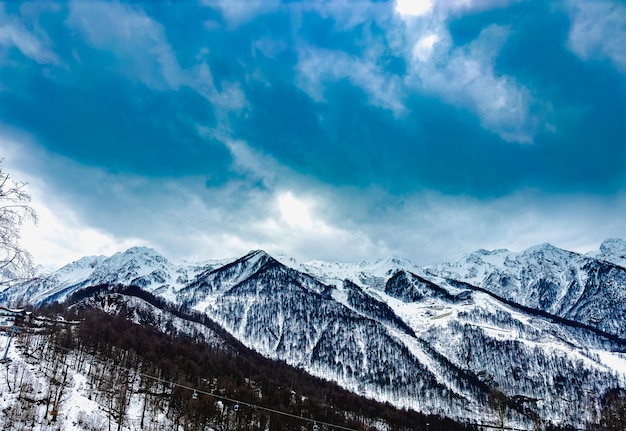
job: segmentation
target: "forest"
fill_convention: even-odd
[[[444,418],[401,409],[353,394],[328,381],[316,378],[283,362],[268,359],[244,346],[204,315],[170,304],[136,287],[101,285],[80,291],[63,304],[55,303],[35,309],[30,323],[21,322],[15,345],[29,364],[37,366],[46,383],[36,382],[33,373],[6,362],[4,387],[15,396],[16,402],[2,411],[3,429],[65,429],[70,392],[78,377],[84,379],[82,393],[97,408],[92,412],[81,412],[74,421],[74,429],[96,430],[165,429],[192,430],[358,430],[437,431],[450,430],[509,429],[503,424],[463,424]],[[126,305],[125,300],[138,297],[160,309],[211,328],[223,341],[217,343],[190,336],[171,327],[164,331],[138,317],[136,309]],[[603,397],[604,408],[597,421],[585,428],[592,431],[622,429],[626,394],[623,390],[614,390]],[[504,413],[515,402],[496,392],[489,394],[491,407]],[[547,430],[575,429],[542,426]]]
[[[52,304],[37,310],[35,314],[49,322],[63,317],[62,323],[48,323],[43,329],[32,328],[23,330],[16,343],[24,356],[39,364],[51,384],[43,394],[33,393],[32,382],[15,372],[8,385],[31,409],[15,408],[5,413],[5,430],[45,421],[52,426],[63,415],[64,401],[72,381],[71,375],[77,373],[85,377],[86,396],[98,404],[105,422],[98,421],[96,415],[84,417],[79,429],[133,429],[127,418],[131,405],[139,406],[140,416],[132,426],[141,429],[168,429],[166,425],[183,430],[319,430],[342,429],[365,430],[472,430],[477,428],[446,419],[399,409],[352,394],[333,383],[313,377],[282,362],[266,359],[230,338],[226,345],[216,346],[180,334],[170,335],[157,330],[150,325],[134,323],[124,312],[110,314],[96,308]]]

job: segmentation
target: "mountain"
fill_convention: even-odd
[[[322,423],[333,424],[333,429],[368,429],[397,430],[429,426],[433,431],[470,429],[452,421],[404,411],[354,395],[330,382],[315,378],[296,368],[265,358],[244,346],[205,315],[181,308],[136,287],[98,285],[77,291],[66,300],[63,307],[56,304],[39,308],[32,324],[20,327],[22,331],[8,351],[5,378],[0,380],[0,428],[7,431],[56,429],[73,430],[117,429],[123,431],[142,429],[173,429],[218,430],[235,429],[287,431],[319,423],[322,430],[330,429]]]
[[[134,247],[109,257],[101,256],[90,256],[71,263],[50,274],[41,275],[34,280],[15,284],[0,293],[0,301],[17,303],[21,302],[37,304],[63,300],[80,288],[104,284],[118,284],[139,286],[150,292],[157,293],[164,298],[173,299],[177,291],[184,287],[198,274],[211,268],[225,264],[228,260],[215,260],[200,264],[183,263],[177,264],[171,262],[153,249],[146,247]]]
[[[593,327],[621,338],[626,338],[626,266],[618,265],[626,254],[626,242],[619,240],[607,240],[601,245],[600,252],[585,255],[557,248],[549,244],[538,245],[517,253],[506,250],[479,250],[451,263],[446,263],[429,269],[429,274],[466,282],[482,288],[504,299]]]
[[[598,251],[587,253],[586,255],[597,259],[607,261],[619,266],[626,268],[626,240],[614,238],[612,239],[608,239],[602,242]]]
[[[239,258],[200,264],[173,264],[152,249],[136,248],[112,256],[83,258],[44,278],[12,286],[0,293],[1,300],[10,303],[25,301],[40,305],[83,295],[82,303],[115,313],[123,306],[135,310],[128,317],[173,333],[210,340],[212,335],[181,315],[172,320],[124,295],[103,304],[96,292],[129,286],[158,298],[174,310],[192,310],[195,316],[202,316],[254,351],[334,382],[358,394],[401,407],[471,423],[498,424],[503,418],[511,426],[527,427],[550,423],[575,426],[592,421],[604,393],[626,384],[626,345],[624,301],[626,270],[620,265],[620,241],[605,242],[597,255],[582,255],[544,244],[520,252],[479,250],[456,261],[424,269],[398,257],[354,264],[315,261],[302,263],[284,256],[274,257],[259,249]],[[494,399],[504,400],[497,409]]]

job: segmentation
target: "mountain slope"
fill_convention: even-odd
[[[430,273],[471,283],[506,299],[531,308],[542,310],[554,315],[579,322],[626,339],[626,268],[616,265],[607,253],[608,248],[604,245],[603,260],[560,249],[546,243],[517,253],[506,250],[485,251],[481,250],[470,254],[454,262],[443,264],[429,269]]]
[[[438,382],[436,377],[413,355],[395,333],[400,332],[412,337],[412,330],[386,306],[363,292],[355,285],[348,283],[341,289],[326,286],[310,276],[283,265],[263,252],[254,252],[228,265],[201,276],[187,289],[181,290],[180,297],[185,300],[189,299],[187,290],[201,293],[185,304],[205,313],[214,319],[246,345],[270,357],[283,360],[292,365],[303,368],[315,375],[332,379],[357,392],[435,413],[443,414],[444,398],[460,398],[453,390]],[[433,392],[433,400],[420,400],[418,395],[426,390]],[[353,306],[346,306],[334,298],[343,294]]]
[[[397,410],[348,393],[335,385],[312,377],[283,363],[268,360],[246,348],[207,318],[165,301],[135,287],[100,285],[78,292],[62,305],[63,320],[58,318],[60,307],[56,305],[39,310],[38,322],[46,322],[46,328],[32,329],[22,327],[9,350],[6,377],[0,381],[0,427],[4,430],[42,430],[55,429],[74,430],[117,429],[123,431],[142,429],[238,429],[287,431],[319,423],[321,431],[331,429],[325,422],[347,429],[365,429],[398,430],[418,426],[423,428],[428,421],[432,430],[459,430],[468,428],[450,421]],[[204,339],[198,339],[198,330],[212,335]],[[156,327],[153,322],[168,323]]]
[[[213,261],[203,264],[174,264],[154,250],[146,247],[134,247],[123,252],[117,253],[110,257],[100,256],[86,257],[65,266],[52,274],[40,276],[34,280],[13,285],[0,293],[0,301],[13,303],[26,302],[32,304],[48,303],[54,301],[63,301],[77,290],[87,286],[94,286],[102,284],[119,284],[139,286],[150,292],[156,292],[161,296],[170,299],[174,297],[175,293],[190,282],[197,274],[214,267],[223,265],[225,261]]]
[[[543,245],[520,252],[479,250],[457,261],[425,270],[398,258],[352,264],[317,262],[302,264],[282,256],[278,260],[259,249],[239,258],[202,265],[174,265],[151,249],[134,249],[106,258],[87,258],[52,275],[45,284],[40,281],[14,286],[1,293],[6,300],[29,298],[40,304],[83,292],[90,296],[89,286],[101,284],[135,286],[138,292],[149,292],[210,319],[243,344],[269,358],[278,359],[320,377],[331,380],[356,393],[426,413],[442,415],[469,422],[497,423],[499,414],[488,402],[495,392],[505,399],[508,423],[522,427],[534,426],[538,421],[577,425],[591,420],[601,395],[609,389],[626,385],[626,343],[623,339],[625,269],[609,260],[605,247],[603,260]],[[126,305],[109,305],[111,313],[121,306],[134,310],[127,317],[162,328],[165,318],[146,320],[141,303],[126,297]],[[208,337],[192,323],[172,319],[167,325],[195,337]]]

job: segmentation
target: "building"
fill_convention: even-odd
[[[0,305],[0,331],[10,330],[15,327],[18,321],[28,320],[29,314],[31,314],[22,309],[10,309]]]

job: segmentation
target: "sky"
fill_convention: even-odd
[[[478,248],[520,250],[543,242],[582,253],[596,249],[605,238],[626,238],[626,5],[620,1],[448,0],[346,1],[212,0],[104,2],[82,0],[57,3],[46,1],[0,3],[0,153],[3,171],[26,183],[40,222],[23,226],[22,243],[42,266],[59,267],[85,255],[108,255],[136,245],[151,246],[170,259],[199,261],[241,255],[255,248],[305,261],[314,259],[353,262],[397,255],[423,266],[453,260]]]

